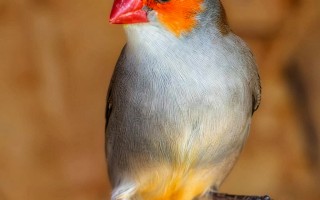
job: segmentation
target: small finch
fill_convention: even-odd
[[[260,100],[260,83],[256,65],[251,52],[244,42],[230,30],[220,0],[115,0],[109,21],[114,24],[123,24],[128,40],[119,58],[111,81],[107,98],[106,125],[106,148],[110,181],[113,186],[111,200],[192,200],[200,198],[212,191],[216,191],[233,167],[246,140],[250,127],[253,112],[258,108]]]

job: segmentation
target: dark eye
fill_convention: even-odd
[[[156,0],[157,2],[162,3],[166,3],[170,1],[171,0]]]

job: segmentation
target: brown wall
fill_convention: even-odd
[[[107,20],[112,2],[96,0],[74,0],[64,1],[42,0],[0,0],[0,200],[99,199],[106,198],[108,187],[104,154],[104,112],[106,91],[116,59],[125,41],[121,27],[109,25]],[[319,153],[320,111],[320,59],[318,15],[320,8],[318,0],[236,0],[223,0],[233,30],[242,36],[252,48],[259,64],[263,88],[262,105],[255,115],[251,135],[238,163],[222,188],[224,192],[244,194],[270,194],[276,199],[320,199]]]

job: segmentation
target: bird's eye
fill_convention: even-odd
[[[162,3],[166,3],[170,1],[171,0],[156,0],[157,2]]]

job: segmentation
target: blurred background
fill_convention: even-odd
[[[82,200],[106,199],[109,191],[104,153],[104,115],[106,90],[117,58],[125,40],[121,26],[107,24],[112,0],[70,0],[66,1],[44,0],[0,0],[0,200],[7,200]],[[316,0],[223,0],[232,29],[248,43],[255,55],[260,68],[263,92],[261,108],[255,113],[251,134],[239,161],[221,189],[222,192],[241,194],[270,194],[274,199],[285,200],[320,200],[320,16],[320,2]]]

